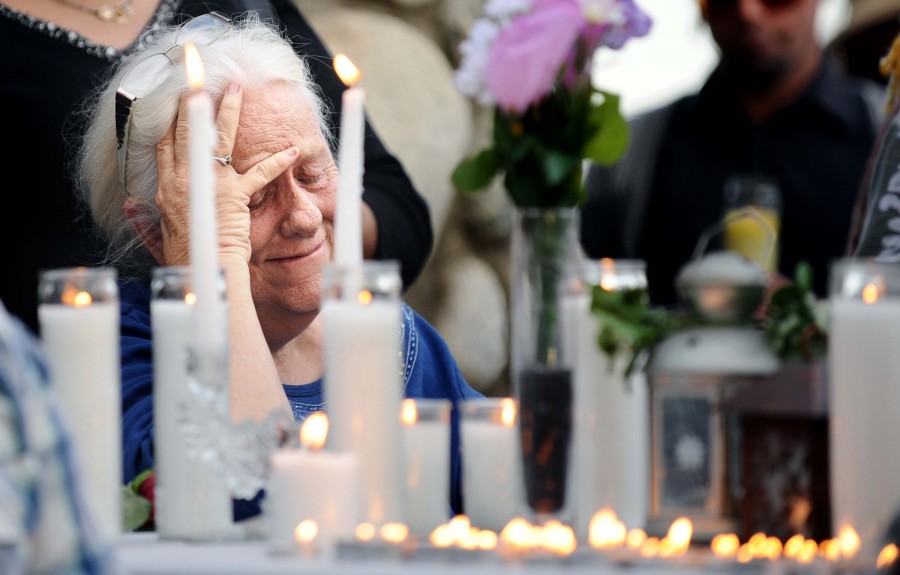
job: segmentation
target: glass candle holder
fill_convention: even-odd
[[[334,451],[348,451],[356,455],[359,466],[362,510],[359,518],[378,527],[388,523],[405,523],[406,516],[402,494],[403,473],[399,418],[402,390],[400,354],[402,323],[400,299],[401,284],[398,261],[366,261],[361,265],[346,266],[334,264],[326,266],[321,307],[325,336],[324,347],[325,367],[324,394],[331,423],[327,446]]]
[[[644,369],[636,368],[627,379],[624,374],[628,358],[620,357],[613,362],[599,346],[598,337],[603,324],[591,311],[592,291],[597,287],[609,292],[647,289],[646,264],[641,260],[622,260],[603,259],[584,261],[581,268],[582,289],[567,300],[567,321],[577,341],[573,346],[576,350],[572,459],[572,472],[569,478],[573,527],[579,537],[586,540],[591,519],[594,513],[602,508],[612,508],[627,527],[645,527],[649,500],[649,394]]]
[[[121,506],[122,470],[120,371],[119,350],[119,310],[117,272],[114,268],[77,267],[40,271],[38,293],[38,315],[41,339],[46,353],[52,384],[64,410],[88,505],[94,508],[100,535],[109,542],[120,534],[122,522]]]
[[[425,540],[437,526],[446,522],[450,517],[450,424],[452,404],[448,399],[403,399],[400,413],[401,429],[405,459],[406,507],[410,534]]]
[[[188,364],[193,332],[191,326],[194,297],[191,287],[192,274],[187,266],[154,268],[151,283],[151,310],[153,341],[154,375],[153,398],[154,412],[154,446],[156,479],[155,526],[160,538],[203,541],[222,538],[233,530],[231,497],[224,478],[210,462],[197,457],[188,441],[182,421],[186,414],[198,408],[189,387]]]
[[[829,314],[829,353],[828,357],[830,416],[829,422],[832,519],[834,536],[849,526],[857,532],[862,542],[861,557],[873,561],[881,546],[891,518],[900,505],[900,457],[886,438],[896,437],[900,430],[900,420],[897,409],[900,404],[900,359],[895,344],[900,340],[900,266],[867,260],[840,260],[833,263],[830,275]]]
[[[510,520],[526,511],[518,425],[518,408],[513,398],[480,398],[467,400],[460,403],[460,413],[464,510],[473,525],[482,529],[489,529],[499,533]]]

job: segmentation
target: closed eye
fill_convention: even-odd
[[[269,193],[271,189],[271,186],[267,186],[253,194],[250,198],[248,204],[248,208],[251,212],[256,210],[263,206],[269,196]]]

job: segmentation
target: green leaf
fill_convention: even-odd
[[[570,177],[572,173],[580,168],[581,159],[570,155],[555,151],[549,151],[543,158],[543,165],[547,183],[551,186],[556,186],[565,181]]]
[[[629,145],[630,139],[630,130],[627,122],[619,111],[619,99],[617,95],[605,92],[600,92],[604,98],[603,103],[595,108],[590,115],[589,122],[594,129],[594,134],[586,143],[582,152],[584,157],[602,165],[612,165],[619,161]]]
[[[488,148],[479,153],[464,160],[457,166],[452,175],[452,181],[458,190],[465,192],[473,192],[481,190],[489,185],[500,169],[494,148]]]
[[[799,261],[795,268],[795,282],[798,287],[805,291],[810,291],[812,288],[812,268],[808,261]]]
[[[133,483],[122,487],[122,505],[123,527],[125,532],[133,531],[141,527],[149,520],[151,512],[152,506],[150,501],[137,493],[136,488],[132,487]]]

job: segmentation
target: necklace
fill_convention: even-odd
[[[126,22],[129,18],[131,14],[133,0],[122,0],[113,5],[102,5],[98,7],[94,7],[82,5],[69,0],[52,0],[57,3],[75,9],[92,14],[103,22],[122,23]]]

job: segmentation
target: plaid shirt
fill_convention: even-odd
[[[82,496],[77,467],[55,398],[49,385],[48,372],[39,340],[0,303],[0,572],[8,575],[31,574],[70,574],[87,575],[115,573],[112,549],[102,543]]]

